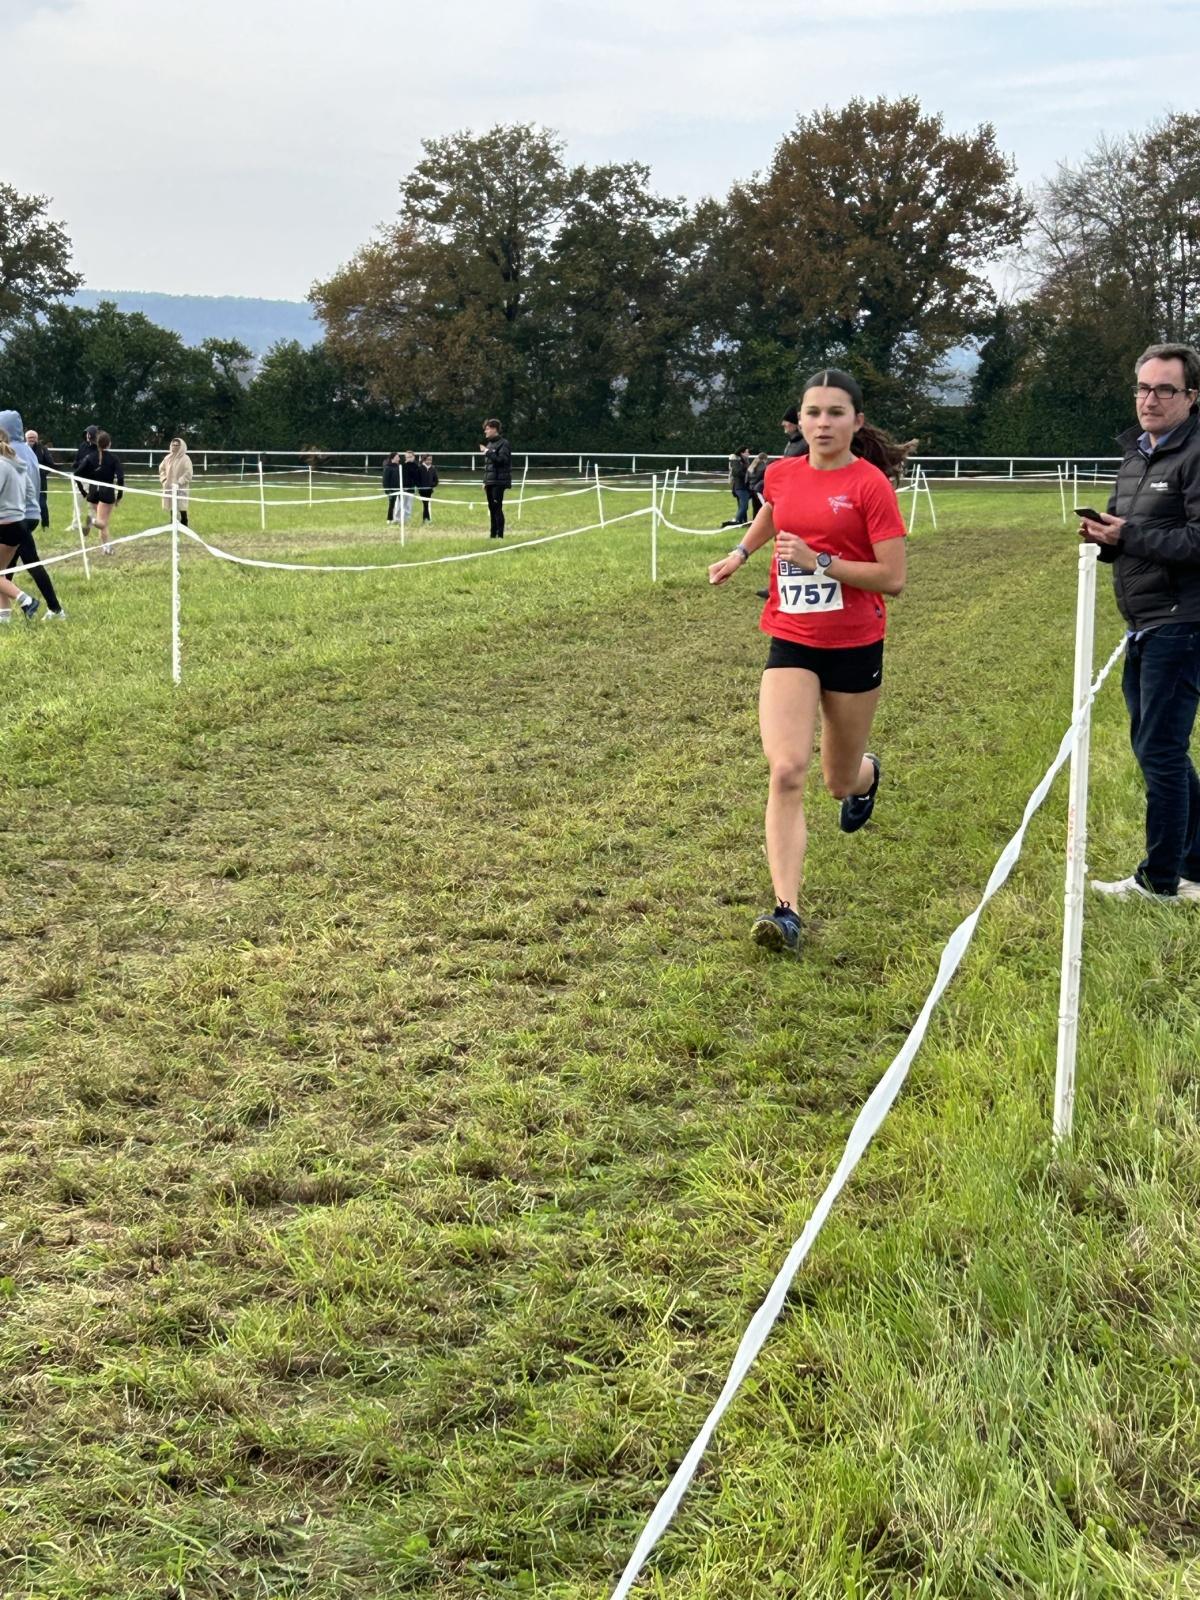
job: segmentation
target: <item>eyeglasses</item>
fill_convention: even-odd
[[[1151,386],[1141,383],[1134,385],[1132,391],[1137,399],[1143,400],[1148,398],[1152,395],[1161,402],[1168,402],[1179,395],[1197,392],[1189,388],[1181,388],[1169,383],[1165,383]]]

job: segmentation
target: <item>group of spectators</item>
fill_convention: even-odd
[[[431,500],[440,480],[432,456],[407,450],[393,452],[384,459],[381,482],[387,498],[387,521],[407,523],[412,520],[414,500],[419,498],[422,506],[422,522],[431,522]],[[483,484],[489,511],[489,538],[503,538],[505,533],[503,502],[505,492],[512,484],[511,448],[498,418],[488,418],[483,425],[484,440],[478,447],[483,457]]]
[[[738,446],[729,457],[730,488],[736,503],[736,515],[722,523],[722,527],[745,526],[761,508],[763,485],[767,468],[773,458],[767,451],[752,452],[749,446]],[[785,443],[781,454],[784,458],[808,455],[808,446],[801,433],[797,407],[786,410],[780,422],[785,435]]]
[[[410,450],[393,452],[385,458],[382,474],[382,486],[387,496],[387,522],[399,521],[407,523],[412,520],[414,499],[419,497],[422,507],[422,522],[431,522],[431,504],[433,495],[440,479],[431,454],[418,455]]]
[[[24,592],[7,576],[0,576],[0,624],[11,622],[13,601],[30,620],[45,601],[45,620],[66,618],[52,579],[42,563],[36,544],[37,528],[50,528],[49,473],[59,468],[53,454],[34,429],[26,429],[17,410],[0,410],[0,573],[22,565],[40,591],[41,600]],[[88,426],[69,472],[81,499],[80,516],[84,535],[95,529],[99,536],[101,553],[110,556],[115,552],[110,531],[112,513],[124,496],[125,470],[107,432],[95,424]],[[157,466],[164,510],[177,510],[181,524],[188,527],[188,499],[194,469],[184,441],[175,437]]]

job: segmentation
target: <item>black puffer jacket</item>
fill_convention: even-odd
[[[484,459],[483,480],[484,484],[510,488],[512,482],[511,449],[508,441],[503,436],[486,441],[486,450]]]
[[[730,456],[729,465],[730,485],[732,492],[748,489],[748,463],[744,455],[736,454]]]
[[[798,433],[788,441],[782,453],[784,458],[805,456],[809,455],[809,445],[802,435]]]
[[[1167,622],[1200,623],[1200,418],[1193,415],[1149,458],[1138,449],[1141,428],[1133,427],[1118,437],[1125,453],[1107,510],[1126,519],[1118,545],[1100,547],[1100,559],[1113,565],[1115,594],[1119,610],[1129,626],[1136,629]]]

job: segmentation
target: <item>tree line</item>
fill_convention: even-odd
[[[145,318],[102,305],[94,312],[60,304],[79,282],[69,270],[69,240],[44,214],[44,203],[0,186],[0,390],[64,440],[98,417],[123,442],[157,444],[180,430],[208,446],[386,448],[401,442],[443,449],[475,438],[481,417],[498,412],[520,447],[726,451],[733,443],[770,444],[805,375],[821,365],[849,366],[863,382],[873,419],[944,453],[1106,453],[1129,416],[1130,362],[1147,342],[1200,337],[1200,114],[1172,113],[1141,132],[1105,139],[1033,192],[1023,191],[989,124],[958,134],[910,97],[864,101],[800,116],[763,171],[696,205],[657,193],[643,163],[571,164],[557,134],[525,123],[424,141],[422,159],[401,182],[398,214],[309,296],[326,332],[320,345],[275,344],[259,363],[236,341],[208,340],[194,349]],[[968,386],[952,375],[965,350],[979,356]],[[1000,297],[995,286],[1002,269],[1021,289]]]

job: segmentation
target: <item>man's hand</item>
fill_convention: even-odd
[[[1079,529],[1080,536],[1092,542],[1105,545],[1114,545],[1119,542],[1125,519],[1104,513],[1098,519],[1082,518]]]

